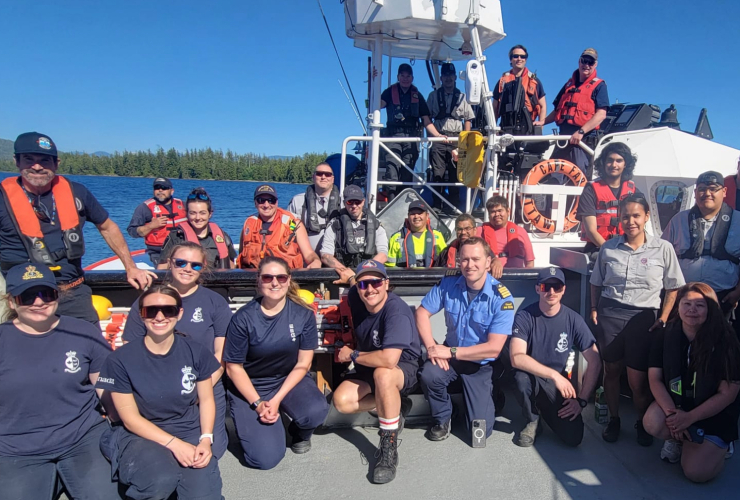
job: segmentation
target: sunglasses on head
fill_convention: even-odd
[[[524,54],[512,54],[510,57],[510,59],[522,59],[526,60],[528,57],[528,55]]]
[[[197,200],[210,201],[210,199],[208,195],[203,193],[192,193],[188,195],[187,200]]]
[[[380,287],[386,280],[385,278],[379,278],[375,279],[371,279],[359,281],[357,283],[358,289],[365,290],[369,287],[376,289]]]
[[[164,317],[168,319],[177,317],[179,313],[179,308],[175,305],[156,305],[154,306],[145,306],[141,308],[140,313],[142,318],[147,319],[155,319],[160,311]]]
[[[58,291],[51,288],[42,288],[44,289],[30,290],[26,290],[19,295],[14,297],[16,304],[23,306],[29,306],[34,304],[36,298],[40,298],[45,303],[56,301],[58,298]]]
[[[552,290],[553,290],[558,293],[562,291],[564,285],[560,283],[543,283],[539,285],[539,291],[542,292],[548,292]]]
[[[170,187],[159,184],[154,186],[154,190],[166,190],[171,189]]]
[[[345,204],[353,206],[357,206],[363,203],[363,200],[345,200]]]
[[[204,264],[200,262],[193,262],[182,259],[173,259],[172,261],[175,267],[180,268],[185,268],[189,264],[193,271],[200,271],[204,268]]]
[[[273,205],[277,203],[277,199],[273,197],[260,197],[255,199],[256,203],[260,205],[266,203],[270,203],[268,204]]]
[[[286,274],[275,275],[265,274],[260,275],[260,279],[263,284],[268,284],[272,283],[274,279],[278,279],[277,280],[279,284],[286,284],[290,276]]]
[[[581,57],[580,60],[581,64],[592,66],[594,65],[596,61],[593,58],[589,57]]]
[[[314,175],[317,177],[320,177],[329,178],[334,176],[333,172],[317,171],[316,171]]]

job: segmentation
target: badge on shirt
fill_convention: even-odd
[[[498,292],[501,297],[502,298],[506,298],[511,296],[511,294],[507,287],[505,285],[498,283],[497,288]]]
[[[560,335],[560,338],[557,343],[556,350],[557,352],[562,353],[566,352],[568,349],[568,344],[567,333],[563,331]]]
[[[216,235],[216,237],[215,239],[217,243],[224,243],[224,238],[220,235]]]
[[[201,307],[197,307],[194,311],[193,315],[191,319],[191,322],[197,323],[202,322],[204,321]]]
[[[65,365],[66,367],[64,371],[68,373],[76,373],[80,371],[80,364],[79,360],[76,356],[76,351],[70,351],[66,353],[67,357],[65,361]]]
[[[181,370],[183,374],[182,380],[181,381],[183,389],[181,391],[181,395],[189,394],[192,393],[196,386],[195,382],[196,376],[192,372],[192,367],[184,366]]]
[[[514,310],[514,306],[513,302],[509,301],[507,301],[502,304],[501,309],[503,311],[510,310]]]

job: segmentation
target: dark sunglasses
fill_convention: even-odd
[[[29,306],[34,304],[36,298],[40,298],[45,303],[56,301],[58,298],[58,291],[51,288],[45,288],[40,290],[26,290],[19,295],[14,297],[16,304],[23,306]]]
[[[357,206],[363,203],[363,200],[345,200],[345,204],[353,206]]]
[[[313,174],[317,177],[322,177],[329,178],[334,176],[333,172],[328,172],[318,171]]]
[[[518,54],[512,54],[510,57],[510,59],[522,59],[526,60],[528,57],[528,55]]]
[[[172,188],[167,186],[161,185],[155,185],[154,188],[154,190],[168,190]]]
[[[272,283],[274,279],[278,279],[277,280],[279,284],[286,284],[290,276],[286,274],[275,275],[263,274],[259,276],[263,284],[268,284]]]
[[[208,195],[203,193],[192,193],[188,195],[187,200],[197,200],[210,201],[210,199]]]
[[[549,292],[550,290],[554,290],[557,294],[563,290],[563,284],[543,283],[539,285],[539,291],[542,292]]]
[[[50,223],[53,221],[53,216],[45,205],[41,203],[39,197],[36,197],[33,202],[32,205],[35,214],[39,220],[43,222]]]
[[[260,197],[255,199],[256,203],[262,205],[260,204],[268,203],[271,205],[273,205],[277,203],[277,199],[273,197]]]
[[[193,271],[200,271],[204,268],[204,264],[200,262],[193,262],[182,259],[173,259],[172,261],[176,268],[185,268],[189,264]]]
[[[387,279],[383,279],[379,278],[377,279],[373,279],[358,281],[357,283],[358,289],[365,290],[369,287],[376,289],[380,287]]]
[[[590,57],[581,57],[580,60],[581,64],[592,66],[595,64],[596,60]]]
[[[140,313],[142,318],[147,319],[155,319],[158,313],[161,312],[164,317],[170,319],[178,316],[179,312],[179,308],[175,305],[157,305],[155,306],[146,306],[141,308]]]

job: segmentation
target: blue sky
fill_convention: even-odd
[[[52,136],[62,150],[98,151],[209,147],[272,155],[290,155],[313,151],[339,151],[343,137],[361,132],[338,82],[342,76],[315,0],[172,1],[2,1],[0,5],[3,76],[0,80],[0,138],[14,139],[22,131],[37,130]],[[700,4],[686,0],[627,0],[582,4],[560,0],[524,1],[502,0],[506,38],[486,51],[489,77],[495,81],[508,66],[507,50],[517,42],[526,45],[530,53],[529,68],[537,71],[551,100],[575,68],[580,51],[591,45],[600,52],[599,75],[607,81],[611,102],[651,102],[664,108],[673,103],[679,106],[679,121],[692,131],[700,108],[705,106],[717,141],[740,149],[735,96],[740,78],[740,42],[737,25],[740,14],[740,1],[709,0]],[[360,106],[365,100],[367,52],[355,49],[344,33],[344,17],[340,0],[321,0]],[[419,61],[416,84],[425,95],[432,89]]]

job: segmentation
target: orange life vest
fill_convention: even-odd
[[[495,234],[496,231],[490,223],[483,224],[481,232],[481,235],[486,242],[488,242],[491,249],[495,256],[508,258],[510,257],[526,259],[522,245],[520,245],[521,255],[511,255],[514,248],[511,242],[518,242],[520,241],[517,235],[517,230],[518,226],[512,221],[507,221],[505,230],[507,239],[506,245],[499,254],[495,254],[498,241]]]
[[[459,267],[459,263],[457,261],[457,252],[459,248],[460,241],[459,238],[451,243],[447,248],[446,252],[446,259],[445,266],[448,268],[455,268]]]
[[[727,204],[734,210],[739,209],[736,205],[736,193],[737,189],[736,176],[732,175],[724,178],[724,185],[726,188],[726,195],[724,201]]]
[[[597,73],[595,69],[593,73],[587,80],[576,86],[576,78],[579,74],[577,69],[565,85],[561,98],[557,105],[555,122],[559,125],[565,123],[581,127],[587,123],[595,114],[596,107],[592,97],[594,91],[603,80],[597,77]],[[595,129],[599,129],[598,125]]]
[[[65,247],[63,251],[51,253],[43,240],[44,236],[38,218],[35,213],[27,194],[18,182],[18,177],[8,177],[0,184],[5,195],[5,199],[8,211],[27,251],[31,262],[39,263],[52,267],[56,265],[56,261],[65,257],[69,260],[80,259],[84,254],[85,249],[83,234],[74,194],[70,183],[63,176],[55,176],[51,183],[54,200]]]
[[[225,241],[222,229],[216,223],[209,223],[208,227],[217,248],[220,261],[228,261],[229,257],[229,251]],[[177,227],[183,231],[186,241],[200,244],[200,240],[193,229],[189,222],[185,222]]]
[[[262,221],[258,215],[250,216],[245,222],[240,239],[240,253],[237,264],[241,268],[257,268],[261,260],[268,255],[279,257],[285,259],[291,269],[298,269],[303,267],[304,261],[296,240],[295,232],[300,225],[300,221],[292,213],[276,207],[276,214],[268,230],[269,234],[265,234],[262,229]]]
[[[618,217],[619,205],[620,201],[630,195],[635,193],[636,187],[633,181],[629,180],[622,183],[619,193],[619,200],[616,199],[611,189],[606,183],[600,179],[592,183],[596,197],[596,216],[597,232],[606,240],[618,235],[624,234]],[[586,237],[582,235],[582,241],[587,241]]]
[[[180,199],[171,198],[171,209],[157,202],[154,198],[150,198],[143,203],[151,210],[153,217],[159,217],[165,214],[170,219],[165,226],[151,232],[145,237],[145,243],[150,246],[158,247],[162,247],[170,231],[180,224],[187,222],[186,211],[184,204]]]
[[[538,119],[540,110],[539,99],[540,98],[537,93],[538,86],[536,76],[527,69],[524,68],[521,78],[521,84],[525,92],[526,97],[525,102],[526,109],[530,112],[531,117],[533,121]],[[505,84],[516,80],[513,70],[511,70],[504,73],[500,79],[498,89],[499,95],[503,94],[503,91]]]

